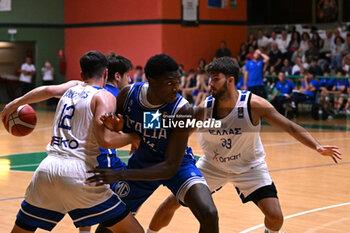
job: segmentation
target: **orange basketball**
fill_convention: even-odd
[[[25,136],[32,132],[34,130],[36,123],[37,119],[35,110],[29,105],[23,105],[19,107],[18,107],[16,111],[11,114],[8,119],[8,122],[5,123],[5,127],[9,133],[15,136]]]

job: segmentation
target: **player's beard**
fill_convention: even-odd
[[[227,80],[226,80],[222,87],[219,89],[215,90],[215,94],[212,89],[211,91],[212,93],[212,96],[216,99],[218,99],[222,97],[227,91]]]

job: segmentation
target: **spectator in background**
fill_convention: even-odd
[[[53,85],[54,83],[54,69],[51,64],[47,59],[44,64],[44,68],[43,66],[41,70],[42,75],[43,85]]]
[[[300,36],[299,32],[295,31],[292,34],[292,36],[288,46],[288,59],[291,59],[292,62],[295,63],[296,56],[298,55],[298,52],[300,44]]]
[[[181,90],[182,96],[186,99],[191,103],[193,102],[193,93],[196,89],[196,82],[195,73],[194,69],[190,69],[188,74],[186,78],[186,76],[182,76],[181,84],[180,85],[179,89]]]
[[[42,77],[42,81],[43,79],[42,85],[53,85],[54,83],[54,69],[51,64],[47,59],[44,64],[44,67],[42,67],[41,71]],[[52,105],[50,106],[56,105],[57,101],[57,99],[55,98],[51,98],[46,101],[47,105]]]
[[[258,48],[257,43],[257,41],[252,33],[250,33],[248,37],[247,43],[246,43],[249,50],[250,46],[254,47],[253,48],[253,51]]]
[[[288,38],[288,35],[286,30],[284,29],[282,29],[281,36],[280,40],[279,38],[277,42],[278,46],[278,49],[281,51],[282,55],[282,59],[287,58],[288,56],[288,47],[290,40],[290,38]]]
[[[226,43],[225,41],[221,41],[220,43],[220,47],[216,52],[216,53],[215,57],[217,58],[226,56],[231,57],[231,51],[226,47]]]
[[[284,58],[283,65],[281,68],[281,71],[286,75],[292,75],[292,66],[291,68],[290,63],[288,59],[286,58],[285,60]]]
[[[344,109],[346,112],[346,114],[350,114],[350,108],[349,110],[350,104],[350,97],[348,97],[345,105]],[[348,92],[347,90],[347,95],[350,96],[350,88],[347,88]]]
[[[305,51],[305,56],[306,62],[310,64],[312,60],[316,59],[315,60],[317,61],[319,57],[319,53],[317,48],[316,48],[314,44],[311,40],[309,41],[308,42],[308,47],[309,47],[307,51]]]
[[[310,39],[310,37],[308,33],[306,32],[304,32],[301,37],[302,39],[300,43],[299,49],[298,52],[298,56],[302,57],[309,48],[308,46],[308,42]]]
[[[327,91],[331,91],[332,90],[335,83],[336,78],[325,78],[330,76],[330,69],[328,68],[326,68],[323,73],[323,78],[319,82],[320,91],[321,91],[325,88],[322,87],[325,87]]]
[[[186,75],[186,73],[184,69],[184,65],[183,64],[179,64],[179,68],[180,76],[182,76]]]
[[[248,50],[248,54],[246,56],[247,60],[252,60],[254,57],[254,47],[252,46],[250,46]]]
[[[317,80],[315,78],[314,80],[315,75],[314,73],[307,71],[303,80],[301,86],[297,92],[293,92],[291,105],[293,110],[293,118],[297,117],[298,113],[298,104],[310,100],[312,101],[315,100],[316,93],[318,89],[319,85]]]
[[[342,67],[342,62],[343,56],[347,51],[346,52],[346,47],[344,39],[340,36],[336,36],[338,37],[335,37],[335,45],[332,51],[331,60],[331,67],[336,70],[337,69]]]
[[[26,57],[25,62],[25,63],[21,65],[21,72],[19,80],[21,89],[21,94],[22,96],[31,90],[32,90],[33,86],[32,85],[32,77],[34,76],[36,69],[34,65],[33,66],[31,57]]]
[[[346,96],[348,92],[349,87],[349,83],[348,79],[343,79],[339,78],[341,79],[336,79],[335,84],[333,87],[332,92],[332,94],[335,94],[334,101],[334,109],[336,114],[338,114],[345,100],[347,99]],[[344,76],[342,69],[338,69],[336,75],[337,77],[341,77]]]
[[[274,45],[273,43],[272,49],[269,54],[269,59],[268,70],[270,74],[273,74],[274,71],[279,70],[279,69],[282,64],[281,65],[282,59],[282,55],[279,49],[277,43],[275,43]]]
[[[349,53],[343,57],[342,63],[342,67],[345,72],[349,73],[350,71],[350,53]]]
[[[237,82],[236,89],[238,90],[242,90],[242,88],[244,84],[244,78],[245,77],[241,76],[239,78],[238,84]]]
[[[244,73],[244,84],[242,88],[243,90],[247,90],[247,89],[253,93],[263,98],[266,98],[266,93],[263,82],[263,74],[264,64],[267,64],[269,61],[269,57],[258,49],[254,51],[254,58],[246,63],[246,65]],[[260,58],[262,57],[263,59]]]
[[[333,35],[332,30],[328,29],[326,32],[326,38],[323,42],[323,45],[319,52],[320,52],[320,57],[326,59],[330,61],[330,58],[332,47],[333,42],[332,44]]]
[[[269,39],[265,36],[263,31],[261,30],[263,29],[259,29],[258,32],[258,36],[257,45],[260,50],[265,52],[268,51],[268,47],[270,46]]]
[[[201,70],[197,76],[197,82],[196,89],[197,91],[195,101],[195,106],[197,106],[205,100],[205,99],[209,94],[210,89],[209,84],[209,79],[207,74],[205,70]]]
[[[315,74],[315,76],[322,76],[323,74],[321,67],[318,64],[317,66],[317,61],[319,61],[315,58],[313,58],[310,63],[309,70],[311,72]]]
[[[276,85],[276,90],[272,97],[271,98],[271,104],[275,107],[277,111],[283,115],[284,115],[284,111],[283,104],[290,100],[293,92],[291,91],[296,88],[295,84],[291,81],[285,78],[285,76],[284,72],[280,71],[278,74],[278,78],[279,80]]]
[[[133,79],[135,83],[139,82],[143,82],[145,79],[143,71],[143,67],[139,65],[135,67],[135,73]]]
[[[322,49],[323,48],[323,44],[324,42],[320,36],[319,36],[318,32],[314,31],[316,32],[313,32],[312,37],[310,41],[314,44],[314,47],[318,50]]]
[[[272,31],[270,36],[269,41],[270,47],[268,51],[269,52],[272,50],[273,44],[277,43],[278,45],[278,42],[277,35],[275,31]]]
[[[244,64],[245,65],[247,57],[246,59],[246,57],[248,53],[247,49],[247,45],[245,43],[241,43],[240,50],[238,56],[237,55],[237,60],[241,68]]]
[[[197,71],[199,72],[203,70],[205,70],[206,64],[206,60],[203,58],[201,58],[198,63]]]
[[[292,75],[304,75],[304,65],[303,65],[301,57],[296,57],[295,64],[292,68]]]
[[[331,94],[331,93],[336,81],[336,79],[332,78],[326,78],[330,76],[330,72],[329,68],[328,68],[324,70],[324,74],[323,75],[325,78],[323,78],[319,81],[319,88],[320,94],[319,101],[326,111],[328,110],[330,102],[330,98],[329,94]]]
[[[342,30],[340,26],[339,26],[335,28],[334,31],[332,43],[332,47],[330,48],[334,48],[336,45],[336,39],[338,36],[342,38],[345,43],[346,38],[345,34],[344,37],[341,33],[341,29]],[[348,46],[346,42],[345,44],[345,48],[348,49]]]

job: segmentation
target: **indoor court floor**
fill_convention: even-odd
[[[346,120],[336,120],[320,122],[309,120],[300,122],[307,126],[312,133],[321,143],[339,146],[344,158],[337,166],[330,158],[322,157],[316,152],[304,146],[287,134],[268,126],[263,126],[261,136],[267,156],[266,160],[273,179],[276,185],[285,220],[281,232],[294,233],[309,233],[313,232],[332,233],[338,233],[350,232],[350,135]],[[35,168],[40,161],[30,158],[34,152],[43,152],[50,139],[54,112],[38,111],[38,123],[35,130],[30,135],[23,137],[16,137],[9,135],[1,123],[0,131],[0,233],[10,232],[26,188],[30,181],[33,174],[27,168]],[[243,204],[232,185],[227,185],[213,196],[219,213],[220,233],[245,232],[263,232],[263,216],[253,203]],[[168,233],[182,232],[183,233],[198,232],[199,225],[188,208],[181,208],[176,214],[170,225],[161,232]],[[140,209],[136,217],[145,229],[158,205],[171,193],[166,188],[160,187],[144,204]],[[67,215],[52,232],[63,233],[79,232]],[[190,139],[189,145],[194,149],[195,154],[201,155],[201,151],[196,138],[195,133]],[[41,229],[36,232],[46,232]],[[316,128],[321,125],[326,127]]]

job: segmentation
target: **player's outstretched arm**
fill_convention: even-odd
[[[329,156],[337,163],[337,159],[342,159],[338,146],[321,145],[306,129],[284,117],[284,116],[277,112],[275,108],[266,100],[260,97],[253,95],[251,101],[251,105],[253,121],[260,118],[260,117],[271,125],[279,128],[287,132],[292,136],[305,145],[315,150],[319,153],[324,156]]]
[[[58,85],[42,86],[36,88],[25,94],[24,96],[17,98],[6,105],[3,110],[1,114],[1,118],[3,122],[7,122],[8,116],[14,112],[19,106],[26,104],[36,103],[55,97],[60,98],[65,92],[67,90],[71,87],[74,86],[79,83],[83,83],[80,81],[75,81],[70,81],[66,83]]]
[[[146,168],[140,169],[113,170],[111,169],[96,169],[89,171],[95,175],[87,179],[87,183],[91,183],[95,182],[99,185],[107,184],[113,183],[119,180],[157,180],[168,179],[175,175],[181,164],[187,144],[188,139],[191,129],[175,128],[173,131],[169,141],[167,147],[165,154],[165,160],[155,165]],[[193,110],[189,104],[186,104],[183,108],[179,110],[178,114],[183,115],[193,115]]]

